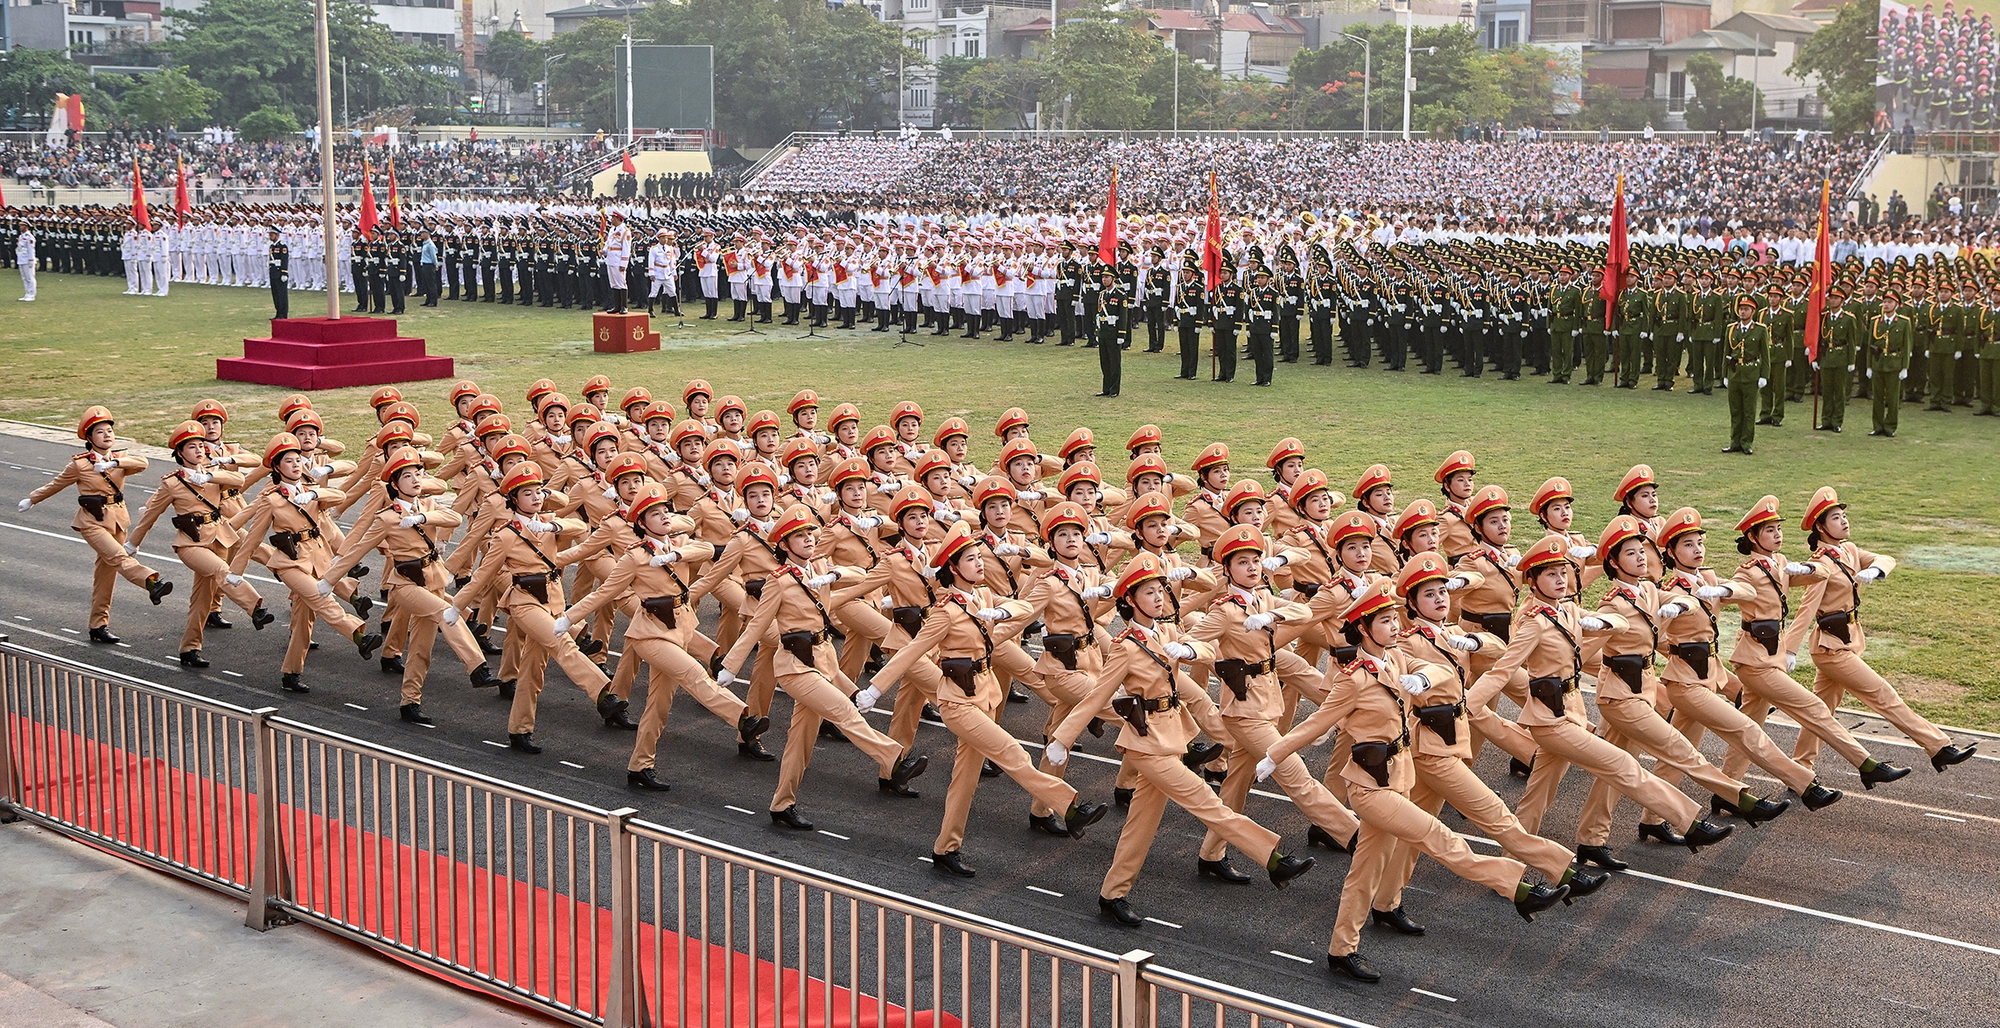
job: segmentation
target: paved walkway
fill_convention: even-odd
[[[0,973],[0,1027],[59,1028],[380,1028],[385,1025],[466,1028],[554,1024],[440,982],[324,932],[297,924],[259,933],[244,927],[242,903],[125,861],[23,822],[0,827]]]

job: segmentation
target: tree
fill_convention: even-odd
[[[290,107],[285,105],[272,105],[263,107],[244,115],[238,122],[237,131],[242,138],[255,142],[265,142],[283,139],[301,131],[299,122],[294,116]]]
[[[161,46],[194,80],[221,93],[215,115],[231,122],[258,108],[277,105],[289,107],[297,118],[311,119],[317,103],[312,0],[208,0],[202,7],[176,12],[176,35]],[[342,57],[347,59],[346,84],[353,107],[363,112],[442,96],[452,90],[451,82],[433,69],[455,61],[439,47],[399,42],[366,5],[352,0],[328,0],[330,51],[337,75]]]
[[[1878,41],[1879,7],[1877,0],[1854,0],[1838,10],[1832,23],[1811,34],[1800,44],[1787,74],[1800,79],[1810,76],[1818,78],[1818,95],[1825,104],[1827,125],[1834,133],[1851,134],[1869,129],[1877,106]]]
[[[1685,69],[1693,94],[1687,99],[1686,122],[1692,128],[1705,131],[1722,131],[1745,128],[1750,125],[1753,107],[1762,100],[1753,83],[1725,75],[1719,62],[1713,56],[1698,53],[1687,59]]]
[[[937,60],[937,99],[939,114],[945,123],[995,129],[1018,129],[1028,127],[1028,118],[1053,82],[1053,72],[1044,61],[1009,57],[981,59],[946,57]]]
[[[1651,97],[1627,99],[1617,87],[1603,84],[1590,86],[1586,93],[1582,109],[1570,119],[1573,125],[1580,128],[1607,128],[1619,131],[1640,131],[1648,125],[1660,126],[1665,123],[1665,108],[1661,102]]]
[[[83,97],[87,126],[110,126],[118,120],[119,105],[110,95],[97,87],[86,66],[70,61],[65,51],[17,49],[0,59],[0,108],[14,108],[19,116],[45,117],[52,111],[56,94],[79,95]]]
[[[507,31],[493,34],[479,53],[477,64],[479,71],[509,84],[515,92],[525,91],[542,76],[544,60],[551,51],[545,44],[537,43],[521,32]]]
[[[1078,5],[1065,13],[1065,22],[1052,32],[1047,61],[1053,73],[1055,96],[1069,99],[1071,128],[1130,129],[1143,127],[1152,111],[1154,96],[1141,91],[1140,81],[1155,62],[1164,61],[1168,55],[1160,40],[1138,26],[1144,12],[1112,11],[1107,0],[1079,0]]]
[[[560,42],[565,59],[551,66],[549,74],[549,104],[568,110],[573,118],[587,126],[610,130],[622,122],[617,105],[619,94],[614,51],[622,44],[624,22],[608,18],[586,19],[577,29],[562,36]]]
[[[193,80],[179,67],[166,67],[142,77],[120,97],[121,109],[131,121],[143,126],[180,127],[203,121],[221,98],[220,93]]]

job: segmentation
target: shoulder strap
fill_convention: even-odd
[[[1576,638],[1561,622],[1557,614],[1557,608],[1548,605],[1540,613],[1562,636],[1572,649],[1573,661],[1573,678],[1580,679],[1581,674],[1581,648]]]
[[[521,532],[517,525],[510,521],[506,526],[507,530],[511,532],[531,549],[541,560],[551,575],[561,576],[560,570],[534,542]]]

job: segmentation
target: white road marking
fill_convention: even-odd
[[[561,760],[558,764],[580,770],[585,769],[584,765],[578,764],[565,760]]]
[[[1844,859],[1842,858],[1828,858],[1835,862],[1857,866],[1867,866],[1862,862]]]
[[[360,711],[366,711],[370,708],[349,702],[344,704],[344,706]]]
[[[1720,959],[1721,958],[1708,957],[1704,956],[1703,959],[1728,966],[1741,968],[1747,966],[1742,964]]]
[[[1996,797],[1972,793],[1967,793],[1966,795],[1972,798],[1986,800],[1995,800]]]
[[[1153,917],[1148,916],[1144,918],[1145,921],[1163,926],[1171,929],[1180,930],[1184,926]]]
[[[1716,888],[1629,869],[1620,874],[1718,896],[1730,898],[1772,908],[1945,945],[2000,957],[2000,949],[1881,923]]]
[[[851,841],[850,837],[825,830],[818,830],[818,834],[824,835],[840,841]]]
[[[1410,991],[1418,994],[1452,1003],[1459,1002],[1456,998],[1420,988],[1412,987]]]
[[[1966,823],[1967,819],[1962,817],[1958,817],[1929,812],[1925,812],[1923,816],[1940,820],[1958,823]]]
[[[81,635],[76,630],[68,628],[62,628],[60,631],[67,634],[74,635]]]
[[[1269,950],[1270,954],[1289,960],[1310,965],[1316,962],[1314,960],[1285,952],[1276,950]]]
[[[725,809],[737,812],[742,814],[754,816],[755,812],[750,810],[731,805],[725,805]]]
[[[508,744],[489,740],[481,740],[484,744],[500,748],[508,748]]]
[[[1029,891],[1033,891],[1056,898],[1063,898],[1063,893],[1036,886],[1031,885],[1026,887]]]
[[[232,677],[241,678],[246,677],[241,673],[228,670],[223,670],[221,673]]]
[[[130,644],[121,641],[115,645],[121,648],[128,649],[132,648]]]
[[[33,619],[29,617],[21,615],[15,615],[14,618],[19,621],[31,623]]]
[[[921,862],[930,863],[934,863],[933,858],[926,856],[924,857],[920,857],[917,859]]]

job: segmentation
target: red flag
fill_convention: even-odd
[[[0,183],[0,208],[4,208],[7,206],[4,194],[4,185]],[[4,2],[4,0],[0,0],[0,2]]]
[[[1221,223],[1216,185],[1216,175],[1212,169],[1210,179],[1210,194],[1203,240],[1202,268],[1207,286],[1211,290],[1218,287],[1222,273],[1222,243]]]
[[[1629,268],[1629,258],[1625,203],[1623,193],[1623,177],[1621,172],[1617,178],[1608,249],[1599,292],[1605,303],[1605,328],[1611,329],[1616,305],[1622,285],[1622,280]]]
[[[1832,279],[1829,234],[1829,212],[1830,182],[1824,179],[1819,213],[1818,230],[1808,303],[1808,313],[1805,327],[1804,348],[1810,361],[1817,362],[1823,317],[1827,295]]]
[[[364,159],[364,178],[362,184],[358,215],[357,228],[364,240],[371,239],[379,220],[372,185],[372,166]]]
[[[150,232],[152,228],[147,209],[144,188],[136,153],[133,158],[133,184],[132,205],[133,217],[141,229]]]
[[[184,164],[178,156],[176,162],[177,167],[175,204],[176,220],[177,225],[184,226],[185,218],[191,211],[191,205],[185,173]]]
[[[636,175],[636,167],[629,152],[622,154],[621,164],[622,173]]]
[[[1118,230],[1117,183],[1117,169],[1115,165],[1112,171],[1110,185],[1098,247],[1098,260],[1104,264],[1115,264],[1117,259]]]
[[[389,195],[388,199],[389,209],[388,219],[393,227],[399,231],[402,227],[400,215],[397,181],[394,168],[393,155],[389,156],[388,171]]]

